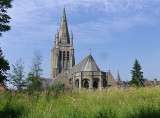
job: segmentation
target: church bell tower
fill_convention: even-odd
[[[57,77],[60,73],[70,69],[71,68],[75,65],[74,51],[73,42],[73,35],[72,30],[70,35],[69,36],[67,21],[66,17],[65,8],[64,8],[60,26],[59,31],[57,29],[57,32],[55,36],[54,44],[54,48],[51,51],[51,79]]]

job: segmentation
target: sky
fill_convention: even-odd
[[[12,2],[13,8],[9,9],[8,14],[12,17],[10,24],[12,26],[11,31],[4,33],[2,39],[0,36],[0,45],[4,54],[5,58],[9,61],[10,65],[15,64],[20,57],[23,60],[24,64],[25,75],[27,75],[31,68],[32,62],[34,56],[33,54],[34,50],[38,50],[41,52],[43,59],[42,65],[43,71],[43,77],[49,78],[50,76],[51,51],[54,45],[54,38],[58,28],[59,29],[63,11],[64,5],[65,7],[69,32],[73,31],[74,41],[75,56],[76,64],[84,58],[90,54],[90,48],[93,49],[91,53],[94,59],[101,70],[106,72],[110,70],[116,80],[118,70],[119,70],[121,79],[125,81],[131,79],[131,72],[135,59],[138,59],[142,67],[143,74],[145,78],[152,80],[156,77],[160,81],[160,0],[15,0]]]

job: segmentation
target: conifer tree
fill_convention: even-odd
[[[10,73],[10,80],[9,80],[11,84],[12,84],[16,87],[17,87],[18,90],[22,90],[26,85],[26,83],[24,79],[24,71],[23,62],[21,58],[18,60],[17,61],[13,66],[12,64],[12,68],[13,68],[11,75]]]
[[[14,0],[0,0],[0,38],[2,36],[2,32],[5,32],[11,29],[11,25],[10,27],[9,24],[11,18],[7,13],[7,9],[12,7],[11,2]]]
[[[6,60],[5,59],[2,52],[1,47],[0,50],[0,83],[4,83],[5,80],[7,80],[7,70],[11,69],[10,68],[8,61]]]
[[[141,66],[137,59],[135,59],[135,64],[134,62],[133,70],[131,70],[132,78],[131,82],[130,80],[130,85],[133,86],[144,86],[143,72],[141,71],[142,67]]]

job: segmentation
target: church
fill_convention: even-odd
[[[51,78],[46,80],[42,82],[44,88],[53,84],[59,83],[59,82],[63,84],[65,88],[76,89],[86,88],[87,89],[101,89],[113,86],[117,87],[117,83],[113,77],[110,71],[108,72],[104,72],[100,70],[94,59],[91,54],[90,54],[77,64],[75,65],[74,47],[73,44],[74,39],[73,36],[73,32],[69,33],[67,22],[66,14],[65,12],[65,8],[64,8],[62,17],[60,27],[55,36],[54,44],[54,48],[51,51]]]

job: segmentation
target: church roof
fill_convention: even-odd
[[[76,65],[71,68],[68,72],[67,74],[69,78],[72,78],[72,74],[74,74],[76,72],[91,71],[100,71],[100,70],[96,63],[91,54],[89,55]]]
[[[41,78],[42,86],[44,88],[45,88],[51,85],[54,80],[55,79],[45,78]]]

